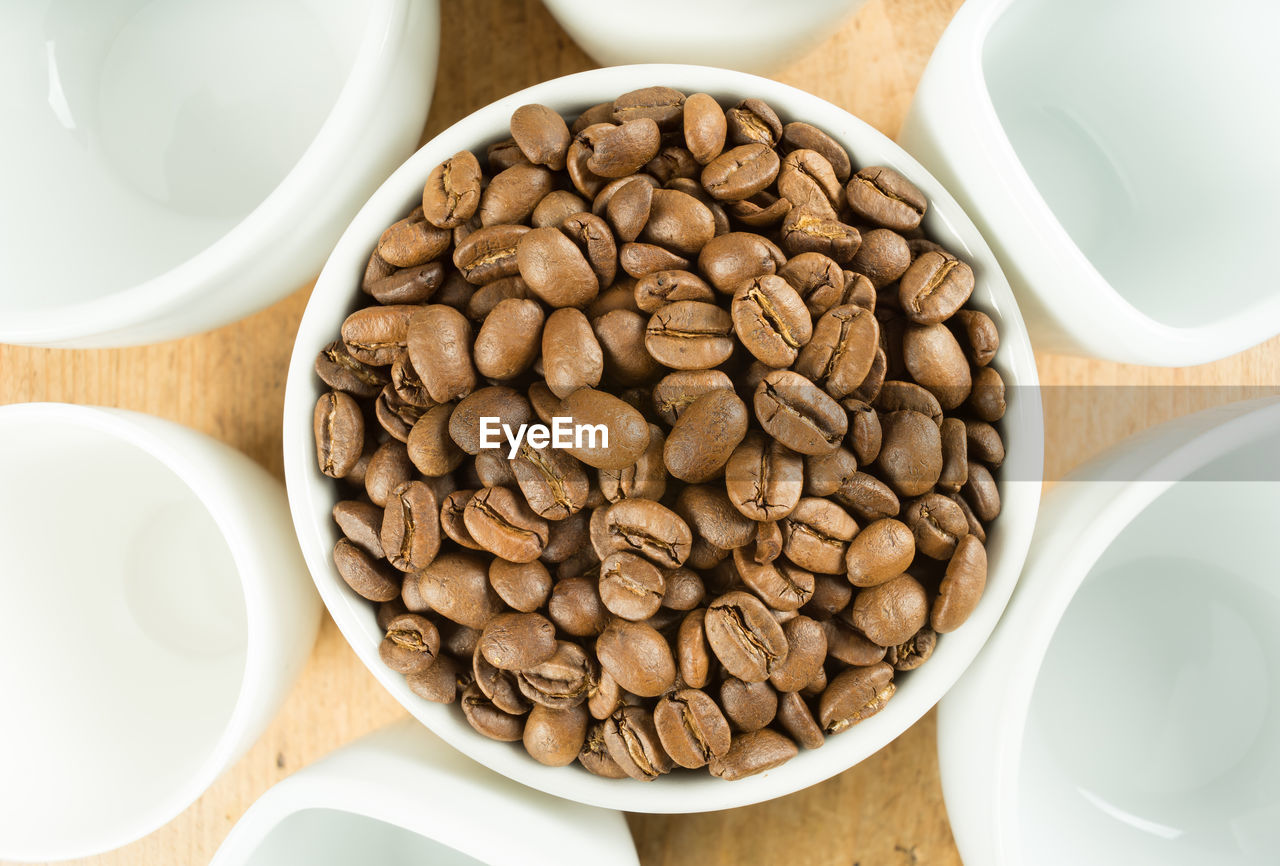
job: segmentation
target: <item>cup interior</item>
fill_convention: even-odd
[[[314,807],[293,813],[272,828],[246,862],[244,866],[346,866],[353,863],[430,863],[436,866],[483,866],[481,861],[413,831],[375,818],[337,809]]]
[[[352,66],[366,14],[363,5],[331,0],[229,0],[217,3],[167,3],[142,0],[34,0],[8,10],[0,41],[0,79],[15,134],[0,136],[0,179],[7,193],[0,202],[0,232],[16,240],[24,254],[0,257],[0,310],[37,312],[104,297],[161,275],[217,241],[267,198],[302,156],[332,108]],[[67,261],[69,251],[93,269],[49,265]]]
[[[0,806],[4,855],[39,859],[112,848],[166,819],[175,797],[184,795],[214,755],[242,688],[248,642],[245,601],[231,550],[213,517],[183,480],[151,454],[114,433],[35,411],[0,416],[0,438],[8,455],[5,484],[0,487],[0,537],[3,541],[5,603],[0,610],[0,690],[7,710],[0,719]]]
[[[1021,862],[1054,866],[1094,862],[1238,865],[1272,863],[1280,844],[1280,708],[1280,591],[1271,562],[1280,484],[1223,479],[1249,477],[1240,471],[1274,461],[1275,436],[1237,451],[1168,489],[1131,522],[1092,568],[1056,629],[1034,688],[1018,778]]]
[[[1173,327],[1203,326],[1264,303],[1274,293],[1271,263],[1264,253],[1279,226],[1273,201],[1280,196],[1280,174],[1273,169],[1280,118],[1280,104],[1254,90],[1280,78],[1280,57],[1272,44],[1280,26],[1280,5],[1239,0],[1196,4],[1194,10],[1152,0],[1138,2],[1013,0],[989,30],[982,53],[982,72],[1000,124],[1031,181],[1077,247],[1120,295],[1150,318]]]

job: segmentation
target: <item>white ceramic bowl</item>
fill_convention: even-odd
[[[1046,493],[1028,564],[1007,611],[981,656],[940,706],[938,741],[943,785],[954,834],[966,863],[975,866],[1128,866],[1132,864],[1249,866],[1275,863],[1280,846],[1280,594],[1274,554],[1280,493],[1280,400],[1238,403],[1176,420],[1121,444]]]
[[[475,764],[410,719],[376,732],[295,773],[266,792],[237,823],[212,860],[209,866],[350,866],[354,864],[431,864],[435,866],[628,866],[639,863],[624,817],[619,813],[566,802],[529,790]]]
[[[5,131],[0,144],[0,342],[77,347],[139,344],[169,339],[226,324],[272,303],[310,280],[357,207],[418,141],[432,94],[439,29],[437,0],[231,0],[215,3],[163,3],[146,0],[19,0],[0,9],[0,100],[5,106]]]
[[[1280,102],[1270,97],[1280,76],[1274,37],[1280,30],[1280,4],[1250,0],[1194,3],[1028,0],[968,0],[957,14],[934,52],[899,140],[946,184],[982,229],[1014,286],[1037,348],[1150,365],[1192,365],[1227,356],[1280,333],[1280,293],[1276,292],[1271,247],[1280,230],[1280,173],[1274,166],[1280,143]]]
[[[0,588],[0,688],[5,708],[0,721],[0,860],[44,861],[86,856],[128,843],[160,827],[189,805],[258,738],[309,657],[321,609],[290,531],[286,499],[281,484],[247,457],[219,442],[174,423],[131,412],[60,404],[22,404],[0,407],[0,446],[5,462],[0,497]]]
[[[595,0],[543,0],[544,4],[575,42],[602,65],[645,63],[689,63],[710,65],[759,74],[771,72],[794,60],[829,37],[864,4],[867,0],[806,0],[800,3],[781,3],[774,0],[650,0],[643,4],[599,2]]]
[[[335,621],[368,668],[403,705],[450,744],[497,771],[541,790],[590,804],[631,811],[680,812],[720,809],[761,801],[807,787],[854,765],[895,738],[926,713],[972,661],[1001,613],[1022,566],[1038,506],[1043,454],[1042,420],[1034,359],[1013,296],[981,236],[946,191],[913,159],[871,127],[828,102],[780,83],[736,72],[701,67],[654,65],[599,69],[554,80],[511,95],[472,114],[433,139],[391,176],[358,214],[324,268],[302,321],[288,376],[284,434],[286,475],[297,531],[312,574]],[[903,680],[888,708],[850,732],[830,738],[822,749],[804,753],[776,770],[729,784],[703,773],[677,773],[646,784],[598,778],[579,768],[549,768],[530,759],[519,746],[491,741],[473,732],[456,706],[439,706],[418,698],[379,659],[374,606],[350,591],[335,570],[330,554],[339,534],[330,514],[339,491],[316,467],[311,414],[324,386],[313,374],[314,357],[335,337],[345,317],[357,303],[359,282],[370,253],[383,229],[412,208],[432,167],[461,149],[477,149],[506,136],[511,112],[521,105],[537,101],[569,114],[636,88],[657,83],[711,94],[724,101],[760,96],[784,117],[811,121],[841,141],[861,165],[890,164],[915,182],[931,201],[925,224],[931,235],[973,265],[977,279],[972,304],[990,313],[1000,327],[1002,342],[995,364],[1009,387],[1009,408],[1003,427],[1008,456],[1001,484],[1004,511],[989,536],[990,574],[985,596],[968,624],[943,640],[930,662]]]

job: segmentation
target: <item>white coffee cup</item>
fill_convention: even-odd
[[[353,864],[433,864],[437,866],[631,866],[639,863],[624,817],[619,813],[564,801],[528,789],[468,760],[410,718],[348,745],[292,775],[266,792],[240,819],[211,861],[210,866],[349,866]]]
[[[970,0],[961,7],[934,52],[898,140],[950,188],[986,235],[1019,298],[1037,350],[1064,351],[1123,362],[1177,366],[1197,364],[1231,355],[1280,333],[1280,294],[1276,290],[1273,249],[1280,232],[1280,174],[1274,163],[1280,144],[1280,55],[1273,44],[1280,29],[1280,4],[1255,0],[1198,3],[1028,0]]]
[[[1275,556],[1280,517],[1280,400],[1243,402],[1179,419],[1127,440],[1046,493],[1037,530],[1019,586],[983,653],[940,705],[938,741],[942,780],[953,831],[965,862],[974,866],[1128,866],[1132,864],[1250,866],[1275,863],[1280,843],[1280,587]]]
[[[0,860],[54,860],[81,857],[121,846],[154,830],[186,808],[260,736],[307,660],[319,622],[320,606],[292,534],[283,485],[235,449],[172,422],[120,410],[35,402],[0,407],[0,448],[4,463],[0,500],[0,593],[0,696]]]

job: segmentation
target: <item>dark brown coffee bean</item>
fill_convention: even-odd
[[[829,216],[793,207],[781,223],[781,246],[789,255],[797,255],[806,252],[816,252],[827,256],[841,264],[850,264],[861,245],[861,236],[858,229]]]
[[[526,718],[522,738],[526,751],[539,763],[549,766],[566,766],[576,760],[585,742],[589,716],[584,707],[553,709],[536,704]]]
[[[967,521],[956,503],[946,495],[930,492],[907,504],[904,520],[913,532],[917,550],[921,553],[934,559],[945,560],[951,557],[959,540],[967,534]]]
[[[501,670],[522,671],[540,664],[550,659],[556,649],[555,628],[551,622],[537,613],[505,613],[492,618],[484,627],[478,645],[478,650],[490,664]]]
[[[569,454],[557,448],[547,446],[533,447],[526,440],[520,447],[516,457],[512,462],[512,468],[518,484],[530,508],[541,517],[551,521],[559,521],[580,510],[585,506],[591,483],[582,464]]]
[[[342,478],[349,474],[363,453],[365,439],[364,418],[359,405],[352,396],[342,391],[331,391],[322,395],[317,402],[313,415],[313,430],[316,443],[318,465],[321,472],[329,477]]]
[[[639,781],[650,781],[670,771],[672,767],[672,761],[661,745],[650,711],[641,707],[625,707],[612,715],[605,723],[604,738],[610,755],[616,763],[628,776]]]
[[[936,486],[941,490],[948,493],[958,492],[967,480],[968,462],[965,422],[955,418],[944,418],[940,429],[943,461],[941,473]]]
[[[887,356],[882,347],[877,349],[872,362],[871,368],[862,383],[849,394],[848,398],[857,400],[869,404],[876,400],[884,385],[888,369]]]
[[[811,711],[799,692],[780,694],[776,721],[789,736],[805,749],[815,749],[824,744],[825,738]]]
[[[803,613],[820,621],[831,618],[847,607],[852,597],[852,588],[843,576],[816,574],[814,594],[802,609]]]
[[[409,404],[402,400],[389,383],[379,395],[374,405],[374,414],[381,427],[397,441],[407,442],[411,429],[424,414],[423,408]]]
[[[781,163],[776,152],[768,145],[756,143],[737,146],[722,153],[707,164],[701,175],[702,186],[715,198],[722,201],[734,201],[748,198],[766,188],[777,178]]]
[[[471,327],[465,317],[455,309],[442,305],[430,305],[419,309],[412,318],[408,332],[408,350],[414,366],[432,399],[439,403],[445,403],[469,394],[476,384],[476,373],[471,356]]]
[[[894,667],[895,671],[903,672],[916,669],[922,665],[930,658],[936,646],[938,637],[935,630],[926,626],[902,644],[888,649],[886,654],[885,661]]]
[[[439,648],[439,636],[435,625],[425,617],[411,612],[396,617],[389,623],[379,647],[379,654],[383,664],[397,673],[408,674],[422,671],[434,664]]]
[[[503,301],[511,299],[525,299],[529,297],[528,287],[520,277],[514,276],[497,279],[474,290],[462,309],[468,318],[475,322],[483,323],[495,307]]]
[[[965,420],[966,440],[969,454],[971,458],[981,461],[990,468],[999,468],[1005,460],[1005,451],[1002,439],[995,427],[983,421]]]
[[[365,488],[371,502],[382,508],[386,506],[394,490],[400,485],[411,480],[415,468],[405,444],[393,439],[378,447],[371,457],[365,475]]]
[[[850,624],[844,616],[837,616],[820,622],[827,637],[828,653],[830,657],[847,665],[860,666],[872,665],[882,660],[886,653],[886,648],[875,644]],[[808,691],[808,687],[802,691]]]
[[[644,623],[615,619],[605,629],[596,641],[596,650],[603,670],[607,671],[621,687],[634,694],[644,697],[656,697],[670,688],[675,681],[676,672],[674,659],[666,640],[655,630]]]
[[[588,213],[578,213],[564,220],[561,229],[565,234],[579,249],[602,287],[614,284],[618,266],[618,250],[616,242],[608,226],[603,219]]]
[[[386,366],[391,364],[406,348],[410,317],[419,307],[406,305],[368,307],[354,312],[342,323],[341,334],[344,346],[352,357],[363,363],[375,366]]]
[[[581,387],[594,387],[598,385],[603,371],[603,353],[589,322],[580,310],[568,308],[556,310],[547,318],[541,341],[542,362],[547,385],[556,396],[564,397]]]
[[[595,580],[582,577],[562,578],[554,584],[548,603],[548,614],[560,629],[574,637],[594,637],[603,631],[608,621],[608,614],[599,596]]]
[[[996,369],[990,366],[977,368],[974,374],[972,389],[966,405],[981,420],[990,423],[997,422],[1003,417],[1007,407],[1004,380]]]
[[[370,503],[353,500],[346,500],[337,502],[332,511],[333,518],[347,538],[375,559],[383,556],[380,538],[380,532],[382,517],[382,508]]]
[[[720,702],[724,715],[736,730],[740,732],[756,731],[770,724],[776,715],[778,702],[777,693],[768,682],[747,683],[735,677],[729,677],[722,682],[719,690]]]
[[[408,437],[407,453],[417,470],[426,476],[443,476],[451,472],[461,464],[466,455],[449,437],[449,425],[454,408],[453,404],[444,404],[427,411],[414,425]]]
[[[590,550],[588,527],[588,513],[584,510],[563,519],[549,522],[549,538],[540,560],[549,564],[558,564],[568,559],[581,550]],[[594,495],[589,490],[588,501],[584,508],[596,507],[590,502]]]
[[[341,538],[336,544],[333,553],[335,565],[340,575],[350,588],[362,597],[374,602],[383,602],[399,598],[401,590],[401,576],[393,571],[383,560],[370,554],[347,538]]]
[[[718,366],[731,356],[734,345],[733,335],[734,325],[728,313],[713,303],[698,301],[676,301],[659,308],[648,321],[645,332],[644,347],[653,359],[669,367],[682,370],[702,370]]]
[[[650,321],[648,317],[628,309],[611,310],[592,321],[593,330],[601,347],[604,359],[604,374],[607,379],[612,379],[624,387],[644,385],[650,382],[660,374],[662,368],[646,348],[646,330]]]
[[[507,299],[498,303],[486,318],[477,335],[473,351],[476,368],[481,375],[491,379],[504,380],[514,378],[527,370],[538,356],[542,339],[544,315],[540,306],[532,300]]]
[[[686,144],[698,163],[705,165],[716,157],[723,151],[727,134],[727,119],[724,111],[714,98],[704,93],[696,93],[688,97],[684,103],[683,116],[683,131]]]
[[[730,674],[748,682],[759,682],[768,678],[773,668],[785,661],[788,650],[786,638],[780,626],[762,602],[754,596],[745,592],[735,591],[720,596],[711,603],[706,614],[704,624],[707,642],[721,663]]]
[[[658,425],[649,424],[650,436],[649,443],[641,457],[631,466],[621,469],[599,470],[599,491],[608,502],[615,502],[625,498],[634,498],[660,500],[666,491],[667,474],[663,459],[665,436]]]
[[[427,566],[435,557],[440,548],[439,501],[430,487],[420,481],[409,481],[395,488],[388,500],[384,513],[380,536],[382,545],[388,560],[394,567],[403,572],[415,572]]]
[[[775,273],[786,261],[786,256],[774,243],[761,235],[745,232],[731,232],[714,238],[703,247],[698,257],[698,270],[721,293],[732,294],[744,281],[758,276]]]
[[[733,146],[759,142],[771,148],[777,144],[782,134],[782,124],[777,115],[769,105],[758,98],[747,98],[726,112],[728,140]]]
[[[522,715],[531,710],[532,702],[518,689],[517,676],[514,672],[501,669],[491,664],[479,650],[479,639],[472,655],[472,665],[475,682],[496,707],[504,712]]]
[[[888,229],[875,229],[862,234],[862,243],[851,263],[851,267],[856,271],[866,276],[877,289],[888,285],[899,279],[905,273],[912,261],[911,253],[906,240],[900,235]]]
[[[826,499],[815,497],[806,497],[801,499],[792,513],[779,521],[784,541],[783,552],[790,561],[808,571],[830,574],[839,574],[845,572],[845,554],[849,542],[858,532],[857,522],[840,506]]]
[[[460,701],[464,716],[473,729],[484,736],[500,741],[513,742],[521,740],[525,721],[523,716],[505,712],[497,708],[474,683],[464,691]]]
[[[748,412],[745,404],[733,391],[713,389],[697,399],[679,418],[666,439],[663,461],[671,475],[689,483],[701,483],[720,476],[731,455],[746,434],[748,423]]]
[[[387,372],[354,359],[340,340],[327,345],[318,355],[315,362],[315,371],[318,377],[332,389],[348,393],[356,397],[367,398],[375,397],[389,381]]]
[[[406,351],[398,357],[391,367],[391,388],[402,403],[425,410],[438,405],[431,398],[424,384],[414,368]]]
[[[890,380],[885,382],[873,404],[882,415],[903,410],[908,410],[928,416],[934,424],[940,426],[943,418],[942,408],[937,398],[927,390],[915,383],[898,380]]]
[[[732,302],[732,318],[734,329],[745,348],[761,361],[772,367],[786,367],[795,361],[798,351],[809,342],[812,335],[812,321],[803,301],[793,287],[779,276],[769,274],[747,279],[735,291]]]
[[[909,181],[893,169],[885,167],[870,167],[859,170],[850,180],[846,189],[849,207],[858,217],[899,232],[909,231],[918,227],[927,208],[927,201],[921,192]]]
[[[754,394],[754,408],[757,419],[766,432],[785,445],[800,454],[826,454],[838,447],[847,430],[848,419],[845,413],[833,399],[800,374],[787,370],[776,370],[767,375]]]
[[[805,493],[811,496],[826,497],[835,493],[857,472],[858,462],[851,452],[843,448],[839,448],[825,455],[810,456],[805,458]]]
[[[974,514],[982,521],[989,522],[993,520],[999,515],[1001,508],[1001,501],[998,487],[991,473],[986,466],[980,463],[970,462],[967,481],[962,489],[964,498],[969,504]]]
[[[676,658],[678,662],[680,681],[693,688],[702,688],[708,681],[713,656],[707,641],[704,627],[706,608],[697,608],[685,616],[680,625],[675,644]]]
[[[874,715],[884,708],[896,690],[891,666],[883,662],[868,666],[851,668],[834,678],[820,697],[818,718],[823,728],[827,733],[839,733]]]
[[[540,664],[521,670],[515,678],[521,694],[535,704],[554,709],[565,709],[584,705],[595,677],[593,663],[578,645],[562,640],[556,642],[556,647],[551,657]]]
[[[974,287],[974,276],[971,268],[964,262],[937,252],[928,252],[915,260],[901,277],[898,297],[904,315],[916,324],[936,324],[954,315],[971,295]]]
[[[794,510],[803,490],[803,459],[781,443],[756,431],[750,431],[733,453],[726,465],[726,488],[730,499],[739,511],[752,520],[767,521],[780,519]]]
[[[581,751],[578,756],[578,761],[586,770],[594,775],[605,778],[618,779],[626,778],[627,774],[619,767],[609,754],[605,744],[604,733],[605,726],[604,722],[599,722],[588,727],[587,736]]]
[[[884,648],[900,644],[918,631],[927,621],[929,613],[928,600],[924,589],[916,579],[909,575],[904,574],[876,586],[859,590],[848,613],[850,622],[873,642]]]
[[[531,225],[535,228],[547,227],[560,228],[568,218],[587,209],[587,204],[583,198],[568,190],[555,190],[545,196],[535,208],[530,220]]]
[[[617,239],[626,242],[635,241],[650,218],[654,189],[653,184],[648,181],[646,176],[620,178],[615,192],[606,187],[597,197],[597,201],[608,195],[608,202],[604,209],[604,214]]]
[[[660,606],[665,589],[665,582],[661,570],[639,555],[623,551],[614,551],[601,561],[599,591],[602,602],[610,612],[624,619],[635,621],[645,620],[654,615]]]
[[[660,145],[660,133],[656,122],[650,118],[640,117],[615,126],[601,126],[589,128],[579,135],[578,140],[584,142],[591,152],[586,163],[588,170],[601,177],[616,178],[633,174],[657,155]]]
[[[795,368],[799,373],[817,382],[822,382],[826,392],[837,399],[852,393],[866,379],[878,349],[879,327],[873,313],[854,305],[845,305],[832,308],[821,316],[814,327],[812,338],[796,359]]]
[[[663,748],[675,763],[683,767],[694,769],[704,766],[713,756],[726,754],[730,746],[731,734],[728,722],[718,706],[706,693],[694,688],[686,688],[663,697],[654,708],[653,720]]]
[[[977,517],[968,503],[961,494],[951,494],[949,498],[959,506],[966,519],[969,529],[969,534],[974,536],[985,545],[986,541],[986,534],[981,522]]]
[[[740,548],[733,551],[733,562],[744,584],[770,608],[776,611],[793,611],[799,609],[811,598],[814,588],[814,574],[780,558],[760,563],[748,554],[748,549]]]
[[[703,538],[718,548],[724,550],[732,550],[746,546],[756,535],[756,523],[743,515],[732,503],[722,485],[712,484],[691,484],[681,491],[676,501],[675,510],[688,524],[698,537]]]
[[[468,488],[456,490],[446,496],[442,501],[440,517],[441,529],[447,537],[463,547],[472,550],[481,550],[480,546],[470,535],[465,526],[464,517],[464,512],[466,504],[475,493],[475,489]]]
[[[545,165],[556,172],[565,168],[567,151],[572,137],[563,118],[555,110],[541,104],[529,104],[516,109],[511,118],[510,127],[512,136],[526,158],[535,165]]]
[[[662,146],[657,155],[643,167],[643,171],[651,175],[666,189],[671,189],[671,182],[679,180],[691,180],[699,175],[701,166],[687,149],[676,145]]]
[[[480,630],[502,610],[502,603],[489,584],[487,577],[487,559],[473,553],[446,553],[440,555],[417,575],[419,592],[435,611],[454,622]]]
[[[778,767],[798,754],[796,744],[786,737],[770,729],[762,729],[734,737],[729,750],[722,756],[714,756],[710,762],[711,775],[730,781],[741,779]]]
[[[521,150],[514,136],[488,145],[486,149],[486,157],[485,161],[490,174],[496,174],[513,166],[531,164],[529,159]]]
[[[725,373],[719,370],[697,370],[671,372],[655,385],[652,394],[654,406],[660,418],[670,425],[674,425],[680,416],[698,398],[713,390],[733,391],[733,383]]]
[[[598,295],[600,283],[597,276],[577,245],[559,228],[544,227],[530,230],[519,239],[516,258],[520,275],[535,295],[552,307],[582,307]]]
[[[787,153],[799,149],[810,149],[818,152],[830,163],[837,178],[842,183],[847,182],[852,171],[850,159],[845,149],[826,133],[810,124],[798,121],[785,124],[783,128],[780,143],[782,150]]]
[[[994,359],[999,347],[999,335],[995,324],[986,313],[976,310],[960,309],[948,320],[965,351],[966,356],[975,366],[984,367]]]
[[[902,410],[882,415],[883,442],[876,464],[889,484],[901,496],[917,496],[930,490],[939,479],[942,467],[941,435],[938,426],[929,418],[917,412]]]
[[[532,408],[524,396],[508,386],[496,385],[481,388],[469,394],[456,404],[451,414],[449,424],[449,436],[464,452],[474,455],[487,448],[498,449],[505,454],[508,448],[500,433],[501,428],[494,425],[505,425],[514,431],[534,418]],[[491,420],[487,428],[482,424],[485,418],[497,418],[497,423]]]
[[[612,104],[612,119],[619,123],[638,118],[651,118],[664,130],[669,131],[681,127],[685,97],[680,91],[664,86],[650,86],[620,95]]]
[[[900,508],[899,500],[892,489],[877,478],[865,472],[859,471],[849,478],[834,495],[840,503],[851,510],[855,516],[867,522],[898,515]]]
[[[474,285],[483,285],[498,279],[519,274],[532,286],[527,274],[521,273],[517,259],[517,249],[523,237],[532,231],[525,225],[495,224],[478,229],[470,234],[456,246],[453,256],[453,263],[468,282]]]
[[[464,522],[473,539],[486,550],[502,558],[515,562],[529,562],[537,558],[545,546],[548,535],[547,522],[532,511],[521,497],[504,487],[480,489],[468,503],[464,512]]]
[[[856,587],[867,587],[880,585],[903,573],[914,559],[916,548],[915,537],[906,523],[892,519],[880,519],[868,525],[851,541],[845,559],[846,571],[849,581]]]
[[[584,432],[581,447],[577,446],[565,450],[582,462],[599,469],[622,469],[635,464],[649,444],[649,427],[640,412],[617,397],[592,388],[580,388],[563,400],[558,416],[569,418],[575,425],[587,425],[591,429]],[[607,440],[601,435],[600,426],[608,433]]]
[[[436,703],[451,704],[458,699],[459,693],[472,683],[470,674],[463,669],[461,665],[449,656],[440,655],[433,664],[424,670],[406,675],[406,686],[417,696]]]
[[[428,178],[423,191],[422,206],[426,220],[439,228],[451,228],[461,225],[471,218],[479,206],[483,179],[479,162],[470,151],[461,151],[434,168]]]
[[[770,682],[780,692],[795,692],[800,690],[817,675],[827,656],[827,635],[819,623],[807,616],[800,615],[783,624],[782,629],[787,640],[789,649],[785,660],[779,664],[775,664],[770,675]]]
[[[906,329],[903,339],[904,362],[913,379],[936,397],[944,410],[955,409],[969,396],[972,385],[969,365],[951,331],[944,324],[926,325],[912,325]]]

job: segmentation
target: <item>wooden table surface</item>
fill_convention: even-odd
[[[935,750],[935,715],[931,713],[892,744],[858,766],[816,786],[767,804],[721,812],[680,816],[631,815],[630,824],[645,866],[785,863],[803,866],[953,866],[960,863],[942,801]],[[159,345],[117,350],[39,350],[0,345],[0,403],[45,400],[124,407],[172,419],[228,442],[282,478],[281,421],[287,359],[310,289],[307,285],[263,312],[213,332]],[[130,846],[78,862],[100,866],[204,866],[239,815],[271,785],[332,749],[407,714],[371,677],[327,617],[309,664],[274,723],[244,758],[171,824]],[[1067,387],[1046,392],[1047,474],[1051,479],[1135,430],[1234,397],[1237,387],[1280,385],[1280,338],[1216,364],[1176,370],[1146,368],[1042,354],[1036,357],[1043,385]],[[890,136],[896,135],[929,54],[961,0],[871,0],[846,26],[776,77],[846,108]],[[442,54],[425,140],[473,110],[522,87],[594,66],[535,0],[444,0]],[[1114,408],[1099,412],[1082,385],[1133,386]]]

